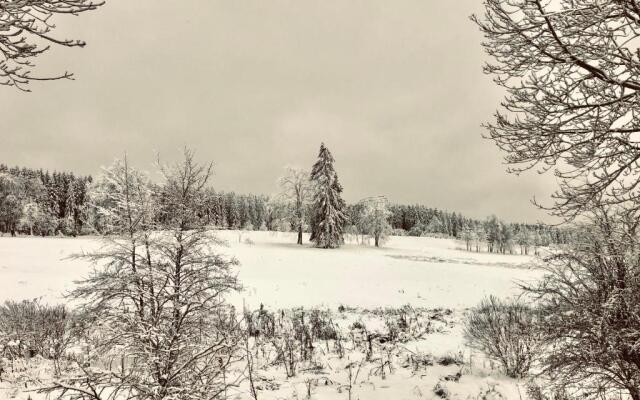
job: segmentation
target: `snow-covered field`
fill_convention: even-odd
[[[317,343],[313,363],[301,364],[296,377],[287,378],[281,366],[269,359],[257,360],[256,378],[260,399],[321,399],[325,400],[438,399],[435,388],[444,387],[450,399],[526,399],[524,383],[506,378],[479,354],[473,354],[464,345],[460,321],[466,308],[474,306],[483,297],[491,294],[503,297],[518,294],[517,283],[539,279],[542,272],[528,267],[530,257],[466,252],[454,240],[410,237],[394,237],[381,248],[367,247],[350,242],[340,249],[328,250],[296,245],[294,233],[220,231],[217,235],[228,243],[218,250],[239,260],[238,275],[246,290],[229,300],[256,310],[262,303],[271,311],[301,307],[326,309],[345,341],[345,355],[337,356],[335,344]],[[96,238],[60,238],[0,237],[0,301],[41,297],[48,302],[65,302],[64,293],[71,289],[74,281],[90,273],[90,267],[85,261],[68,259],[72,254],[95,249],[100,245]],[[363,324],[369,332],[388,333],[389,322],[397,321],[398,309],[406,304],[415,316],[412,329],[429,326],[427,333],[409,337],[406,341],[374,345],[372,357],[365,359],[365,346],[357,341],[358,330],[353,322]],[[0,383],[0,399],[42,399],[21,379],[33,373],[46,380],[51,374],[49,361],[27,360],[22,373]],[[250,399],[245,381],[228,398]],[[350,396],[348,366],[360,371],[352,380]],[[440,360],[456,354],[459,363],[443,364]],[[379,363],[389,361],[386,373],[380,373]],[[346,306],[346,311],[337,311],[340,305]]]
[[[422,307],[466,308],[474,305],[484,296],[492,294],[502,297],[517,293],[517,283],[539,278],[541,272],[527,268],[526,263],[531,259],[525,256],[472,253],[460,250],[460,245],[453,240],[418,237],[393,237],[383,248],[365,247],[351,242],[339,249],[328,250],[296,245],[294,233],[221,231],[217,234],[229,244],[219,250],[240,260],[238,273],[245,290],[234,298],[235,303],[256,306],[262,303],[275,308],[347,305],[368,308],[409,304]],[[97,248],[100,242],[93,238],[62,238],[0,237],[0,301],[41,297],[50,302],[64,301],[64,293],[73,287],[73,282],[87,275],[91,267],[83,260],[69,260],[72,254]]]

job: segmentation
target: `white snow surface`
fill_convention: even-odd
[[[307,307],[336,307],[341,304],[360,308],[395,307],[407,304],[418,307],[462,309],[473,306],[483,297],[491,294],[501,297],[517,295],[519,283],[539,279],[542,272],[528,267],[531,258],[527,256],[464,252],[461,244],[453,240],[421,237],[392,237],[381,249],[349,242],[339,249],[317,249],[308,244],[301,246],[295,244],[295,233],[220,231],[216,235],[225,240],[227,245],[216,250],[239,259],[238,276],[244,287],[244,291],[231,297],[231,302],[255,308],[262,303],[272,308]],[[49,302],[65,302],[64,294],[73,288],[74,281],[87,276],[92,268],[86,261],[68,259],[71,255],[84,251],[92,251],[100,246],[99,239],[90,237],[74,238],[0,237],[0,301],[28,299],[40,297]]]
[[[348,398],[345,385],[348,381],[346,363],[357,361],[363,368],[353,387],[353,398],[362,400],[405,399],[439,399],[434,390],[437,385],[444,385],[450,393],[449,399],[523,399],[524,382],[509,379],[479,354],[470,352],[465,346],[460,322],[467,308],[476,305],[486,294],[506,297],[518,294],[517,283],[540,279],[542,272],[528,267],[531,257],[465,252],[462,244],[446,239],[394,237],[381,248],[367,247],[350,242],[341,248],[328,250],[295,245],[296,237],[293,233],[220,231],[217,235],[228,243],[216,250],[239,259],[238,276],[246,289],[229,300],[255,310],[262,302],[270,310],[303,306],[333,309],[336,324],[346,339],[354,321],[364,322],[370,331],[385,330],[385,321],[364,309],[406,306],[431,308],[453,308],[453,312],[441,312],[445,319],[433,322],[437,329],[424,337],[398,346],[392,361],[394,368],[386,377],[372,375],[379,361],[362,362],[364,354],[358,350],[349,350],[342,360],[334,353],[324,353],[325,343],[317,343],[317,363],[323,367],[321,372],[305,371],[302,364],[296,377],[287,379],[281,366],[269,363],[259,366],[256,375],[260,400],[306,399],[306,384],[313,381],[311,400],[343,400]],[[66,302],[64,294],[73,288],[73,282],[88,275],[92,268],[86,261],[68,259],[71,254],[97,249],[101,244],[97,238],[66,238],[0,237],[0,301],[41,297],[48,302]],[[28,377],[48,382],[53,374],[50,360],[19,360],[25,372],[7,375],[0,385],[0,399],[45,400],[44,396],[32,391],[37,387],[22,381]],[[403,365],[410,354],[430,354],[436,359],[444,355],[463,354],[464,366],[434,364],[417,371]],[[246,381],[229,395],[229,399],[250,400],[248,388]],[[458,372],[464,373],[458,382],[449,382],[444,378]],[[354,307],[354,311],[338,312],[335,307],[342,305]],[[381,350],[376,350],[376,358],[385,353]],[[497,394],[486,394],[491,388]]]

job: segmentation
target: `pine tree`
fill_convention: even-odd
[[[312,230],[310,239],[317,247],[328,248],[335,248],[344,243],[343,232],[346,221],[346,205],[344,201],[341,197],[342,187],[338,181],[338,177],[333,165],[334,160],[329,150],[322,143],[320,149],[317,162],[314,165],[311,172],[311,180],[314,185],[315,193],[313,197],[312,214]]]

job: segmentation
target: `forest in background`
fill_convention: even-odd
[[[100,179],[67,172],[37,170],[23,167],[10,167],[0,163],[0,232],[5,234],[60,235],[80,235],[105,233],[107,229],[96,206],[104,206],[96,188],[101,184]],[[455,238],[465,242],[467,250],[506,253],[520,252],[526,254],[532,249],[553,244],[565,244],[571,239],[571,231],[543,224],[505,222],[493,215],[483,220],[466,217],[460,213],[419,205],[388,204],[387,219],[392,235],[425,236]],[[218,191],[208,188],[199,203],[198,216],[207,224],[222,229],[285,231],[295,230],[295,222],[288,203],[277,196],[271,196]],[[348,221],[344,233],[355,235],[364,233],[358,228],[358,220],[364,203],[347,204]],[[304,222],[306,232],[309,227],[309,221]]]

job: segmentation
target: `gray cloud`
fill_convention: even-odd
[[[425,204],[460,211],[478,218],[493,213],[514,220],[545,218],[528,202],[534,195],[545,198],[555,187],[553,178],[532,173],[521,177],[507,176],[495,145],[481,138],[480,124],[490,118],[501,98],[501,92],[482,71],[481,35],[467,17],[481,7],[477,0],[443,1],[406,0],[400,1],[223,1],[111,0],[99,12],[57,20],[61,36],[83,38],[89,43],[85,49],[57,49],[37,61],[41,72],[74,71],[77,80],[33,85],[30,95],[1,87],[0,158],[5,163],[92,173],[126,151],[141,168],[149,168],[157,151],[170,160],[184,144],[196,149],[200,158],[216,162],[215,185],[221,189],[270,193],[284,165],[311,166],[322,140],[332,149],[348,201],[375,194],[385,194],[394,201]]]

